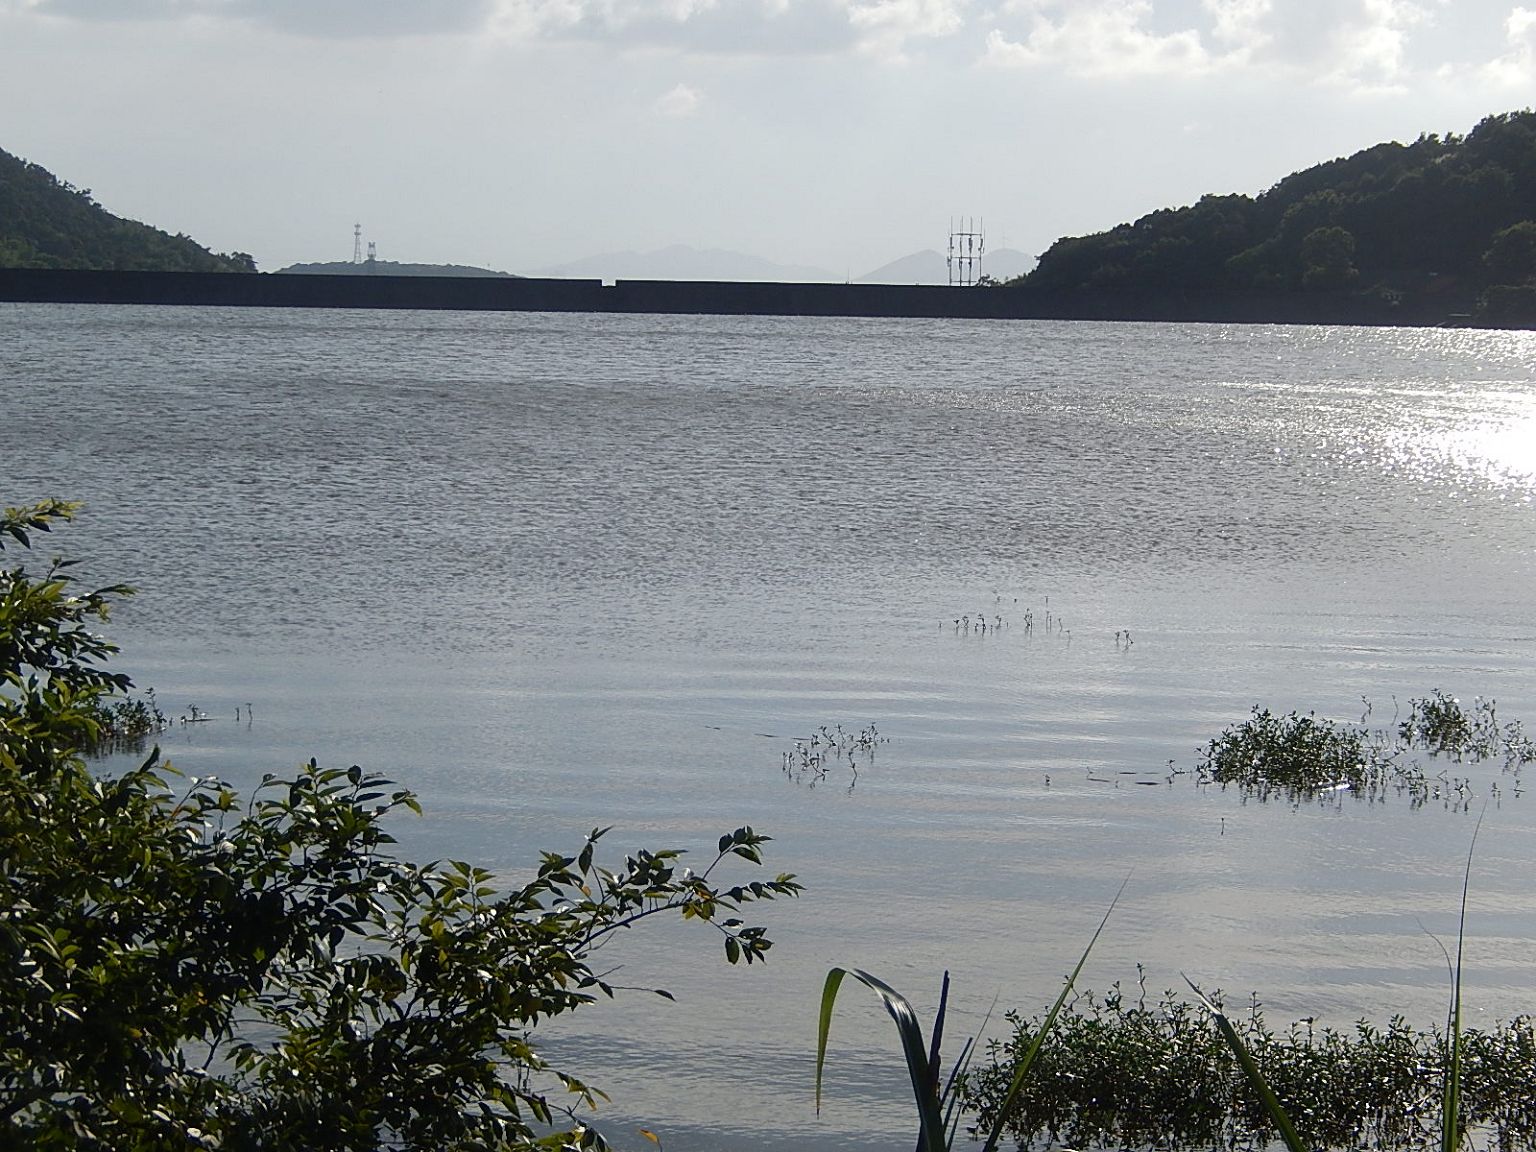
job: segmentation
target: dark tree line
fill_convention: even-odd
[[[162,271],[255,272],[255,261],[246,253],[215,254],[184,235],[172,235],[147,225],[108,213],[92,197],[90,189],[76,188],[39,166],[0,150],[0,267]]]
[[[1386,143],[1290,175],[1259,195],[1206,195],[1192,206],[1160,210],[1102,233],[1058,240],[1041,256],[1036,270],[1014,283],[1028,289],[1067,293],[1188,291],[1279,292],[1350,289],[1356,292],[1482,294],[1489,306],[1536,292],[1536,113],[1528,110],[1487,117],[1465,136],[1422,135],[1411,144]]]

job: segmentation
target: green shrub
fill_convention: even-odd
[[[37,1149],[186,1150],[490,1149],[592,1146],[602,1141],[576,1112],[601,1095],[575,1076],[547,1066],[534,1041],[539,1023],[615,993],[591,960],[594,950],[637,921],[670,911],[713,927],[730,962],[763,960],[771,941],[735,914],[742,905],[800,891],[789,874],[723,888],[712,876],[728,860],[760,864],[764,837],[746,826],[720,838],[714,860],[694,875],[677,850],[635,852],[614,870],[597,863],[598,829],[574,856],[544,853],[533,880],[507,892],[466,861],[419,865],[394,856],[384,820],[399,808],[419,810],[411,793],[359,768],[322,768],[312,761],[287,778],[268,776],[246,802],[213,777],[183,779],[153,751],[140,767],[116,777],[93,774],[81,758],[118,719],[128,679],[103,667],[115,648],[92,630],[128,588],[81,589],[63,560],[34,577],[23,566],[0,568],[0,1044],[0,1147]],[[72,517],[76,506],[54,501],[0,515],[0,551]]]

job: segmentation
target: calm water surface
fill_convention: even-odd
[[[762,911],[778,943],[766,970],[728,969],[709,936],[665,927],[614,947],[619,983],[672,988],[676,1005],[636,993],[549,1030],[554,1053],[614,1096],[597,1118],[619,1147],[640,1147],[643,1122],[675,1149],[891,1148],[912,1142],[898,1051],[878,1010],[851,992],[835,1025],[827,1109],[814,1116],[810,1078],[817,992],[829,964],[869,967],[930,1007],[943,969],[953,972],[963,1026],[978,1027],[990,1003],[1042,1010],[1127,871],[1129,890],[1091,965],[1088,983],[1200,984],[1263,999],[1272,1019],[1441,1018],[1445,964],[1429,932],[1453,932],[1460,871],[1477,811],[1489,801],[1472,882],[1468,1000],[1480,1024],[1536,1008],[1536,803],[1493,769],[1447,766],[1473,781],[1474,803],[1263,805],[1189,783],[1197,747],[1259,705],[1384,725],[1432,689],[1497,698],[1501,715],[1536,728],[1536,338],[1529,334],[1308,328],[0,306],[0,498],[11,504],[60,494],[89,504],[58,545],[142,589],[113,624],[128,669],[176,714],[193,705],[224,719],[171,733],[175,762],[243,784],[311,757],[384,771],[419,791],[428,815],[396,829],[411,855],[469,857],[514,878],[546,847],[572,847],[591,826],[613,824],[613,850],[676,843],[705,852],[718,834],[746,822],[774,836],[769,866],[801,874],[806,897]],[[854,777],[841,767],[817,784],[785,776],[782,756],[818,726],[873,724],[889,739]],[[985,614],[987,634],[954,626]]]

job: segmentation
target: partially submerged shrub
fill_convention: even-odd
[[[95,736],[86,742],[82,750],[88,755],[97,756],[115,752],[130,752],[142,749],[150,738],[166,730],[170,723],[159,707],[153,689],[147,689],[143,696],[137,697],[129,695],[91,698],[85,706],[96,728]]]
[[[1474,745],[1475,734],[1473,723],[1456,698],[1435,689],[1428,698],[1410,701],[1410,716],[1398,726],[1399,737],[1409,746],[1419,746],[1431,752],[1449,752],[1457,754],[1467,751]]]
[[[1473,798],[1472,781],[1426,765],[1414,753],[1469,763],[1503,760],[1503,771],[1514,776],[1516,796],[1520,795],[1520,770],[1536,761],[1536,743],[1526,736],[1518,721],[1500,725],[1494,702],[1478,697],[1467,710],[1454,698],[1436,690],[1429,697],[1409,701],[1409,716],[1389,730],[1373,730],[1357,725],[1292,712],[1282,717],[1255,705],[1250,719],[1227,728],[1201,750],[1195,782],[1231,786],[1257,799],[1281,798],[1293,803],[1346,793],[1375,802],[1391,792],[1404,793],[1415,807],[1439,798],[1455,808],[1466,808]]]
[[[1265,795],[1276,789],[1291,800],[1328,790],[1347,788],[1363,792],[1378,782],[1373,775],[1363,735],[1351,727],[1294,712],[1281,717],[1255,707],[1250,720],[1229,728],[1208,743],[1199,766],[1200,778],[1223,785],[1231,784]]]

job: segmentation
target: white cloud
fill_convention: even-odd
[[[852,0],[496,0],[487,27],[502,39],[517,41],[543,38],[581,40],[608,44],[660,46],[706,54],[735,55],[814,55],[851,49],[857,41],[848,10]]]
[[[679,83],[653,102],[653,109],[660,115],[670,118],[682,118],[694,115],[698,110],[703,100],[702,91],[683,83]]]
[[[622,44],[658,45],[699,53],[771,55],[817,55],[857,49],[885,59],[902,59],[910,43],[951,37],[965,28],[971,0],[497,0],[489,26],[506,39],[563,38]]]
[[[877,55],[896,60],[903,59],[908,41],[952,36],[964,27],[966,0],[851,0],[848,11],[849,24],[859,33],[861,47]]]
[[[1335,29],[1332,66],[1322,77],[1325,82],[1336,83],[1354,92],[1368,94],[1399,94],[1405,91],[1408,72],[1405,62],[1410,33],[1428,18],[1427,10],[1409,0],[1364,0],[1357,18],[1343,22]]]
[[[1518,6],[1510,10],[1504,22],[1505,37],[1508,49],[1504,54],[1485,65],[1482,71],[1487,79],[1500,86],[1528,88],[1536,76],[1536,11]]]
[[[1004,0],[987,40],[982,62],[992,66],[1056,71],[1098,80],[1144,77],[1239,77],[1244,84],[1317,85],[1350,95],[1404,95],[1417,79],[1433,76],[1449,51],[1465,50],[1488,20],[1458,1],[1453,11],[1449,0]],[[1508,54],[1498,62],[1505,74],[1527,76],[1536,59],[1536,16],[1527,22],[1517,8],[1510,18]]]
[[[1213,40],[1228,46],[1228,50],[1248,52],[1263,45],[1271,39],[1265,28],[1265,21],[1272,16],[1273,0],[1203,0],[1202,6],[1210,15],[1212,26],[1211,32]]]
[[[1056,66],[1067,72],[1088,77],[1201,73],[1228,62],[1207,50],[1198,31],[1190,28],[1162,34],[1148,26],[1154,11],[1151,0],[1098,0],[1073,7],[1053,20],[1041,6],[1031,8],[1032,26],[1022,40],[1012,40],[998,27],[989,32],[983,63],[1004,67]]]

